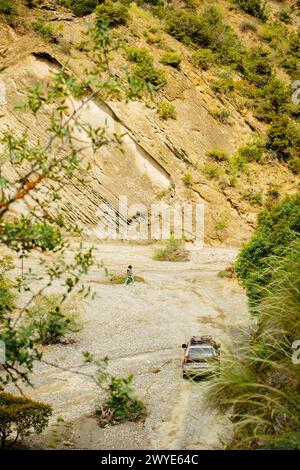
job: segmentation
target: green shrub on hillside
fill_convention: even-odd
[[[224,106],[214,109],[208,109],[209,114],[215,118],[220,122],[224,124],[231,125],[232,122],[230,118],[231,114],[231,113],[230,109]]]
[[[133,71],[135,76],[143,80],[147,83],[152,85],[156,90],[163,88],[167,84],[166,76],[165,72],[161,69],[154,66],[148,63],[139,63],[134,67]]]
[[[193,42],[200,45],[200,42],[208,44],[208,35],[201,31],[202,25],[198,16],[178,9],[179,10],[171,10],[168,14],[166,24],[166,31],[174,37],[180,41],[184,43],[189,44]]]
[[[183,0],[185,5],[186,10],[187,9],[194,10],[199,6],[199,0]]]
[[[158,35],[152,35],[152,34],[148,36],[146,40],[147,44],[152,45],[154,45],[158,47],[163,46],[163,40],[162,36]]]
[[[263,21],[266,21],[268,16],[267,15],[267,10],[266,3],[261,0],[234,0],[234,3],[243,11]]]
[[[291,33],[290,34],[288,39],[289,41],[289,52],[293,54],[298,56],[298,55],[300,52],[300,31],[295,31]]]
[[[222,173],[222,169],[220,168],[218,164],[211,164],[207,163],[207,165],[206,163],[202,169],[202,172],[207,178],[212,179],[219,179]]]
[[[293,156],[293,157],[289,159],[288,163],[288,167],[292,173],[296,174],[294,175],[299,175],[300,173],[300,157],[298,154],[297,156]]]
[[[100,3],[103,3],[103,0],[64,0],[63,3],[72,10],[75,15],[81,17],[92,13],[95,9]]]
[[[153,63],[153,57],[149,51],[149,50],[144,48],[128,47],[126,50],[127,59],[132,62],[141,63],[146,63],[152,65]]]
[[[220,71],[218,74],[219,78],[218,78],[212,82],[212,89],[218,94],[229,94],[234,91],[235,87],[235,83],[233,79],[225,69],[224,71]]]
[[[266,143],[266,148],[274,152],[279,160],[287,162],[293,158],[300,159],[300,125],[295,123],[290,119],[286,116],[282,116],[274,120],[268,131]]]
[[[166,28],[167,32],[179,40],[187,44],[193,44],[205,49],[210,49],[217,54],[220,62],[226,65],[238,66],[241,62],[242,53],[243,49],[239,40],[234,32],[223,20],[222,15],[216,7],[212,6],[207,6],[199,15],[175,9],[168,12],[166,23]]]
[[[52,41],[56,42],[55,30],[51,24],[44,22],[37,21],[32,23],[32,27],[34,31],[38,33],[46,39],[50,41]]]
[[[246,161],[251,162],[255,161],[257,162],[261,162],[263,154],[265,150],[265,140],[259,137],[255,137],[250,141],[245,144],[238,149],[238,154]]]
[[[300,58],[300,31],[296,32],[293,32],[289,34],[287,38],[288,40],[288,48],[283,57],[281,61],[282,66],[292,78],[298,78],[299,73],[298,66]]]
[[[0,14],[2,13],[8,15],[12,14],[15,6],[15,1],[13,0],[0,0]]]
[[[258,86],[262,86],[266,84],[270,78],[272,74],[272,68],[269,59],[269,53],[261,49],[255,48],[249,51],[244,55],[243,64],[243,74],[253,83]]]
[[[286,26],[281,23],[278,21],[273,21],[275,22],[265,24],[260,35],[261,38],[265,41],[269,43],[269,45],[275,48],[279,45],[277,44],[282,42],[282,38],[287,36],[288,32]]]
[[[157,108],[159,116],[163,119],[166,120],[171,118],[172,119],[176,119],[177,115],[175,106],[167,101],[162,101],[158,104],[158,108]]]
[[[288,8],[282,7],[279,12],[278,15],[278,19],[283,22],[286,23],[290,23],[291,21],[291,10]]]
[[[230,174],[237,174],[240,172],[246,172],[247,170],[247,161],[245,157],[243,156],[238,152],[229,157],[228,161],[228,165],[226,171]]]
[[[188,187],[192,185],[193,183],[193,177],[191,173],[187,172],[183,175],[183,176],[182,180],[185,185],[186,186]]]
[[[153,5],[163,5],[164,3],[164,1],[162,0],[140,0],[136,3],[142,3],[140,4],[147,3]]]
[[[229,218],[230,216],[229,212],[221,212],[218,216],[215,222],[215,229],[217,232],[221,232],[225,230],[228,226]],[[220,238],[220,234],[218,234],[219,236]]]
[[[245,190],[242,195],[242,198],[250,203],[250,204],[255,205],[261,206],[263,201],[262,198],[262,192],[254,189],[255,188],[249,188]]]
[[[290,96],[289,90],[285,84],[276,78],[271,78],[265,86],[258,91],[256,100],[254,103],[254,110],[256,117],[264,121],[269,123],[276,119],[279,116],[284,114],[288,109],[288,107]]]
[[[271,184],[270,183],[269,188],[266,194],[267,198],[268,198],[272,201],[277,201],[280,195],[280,187],[276,184]]]
[[[212,150],[206,151],[205,155],[209,158],[217,162],[227,161],[229,157],[227,152],[221,150],[213,149]]]
[[[96,11],[95,9],[96,15],[96,20],[98,24],[106,23],[111,27],[113,27],[126,24],[129,16],[128,13],[128,6],[118,1],[106,0],[104,2],[97,6]]]
[[[214,52],[209,49],[199,49],[194,53],[192,57],[192,61],[195,65],[199,66],[205,70],[206,70],[211,66],[216,64],[219,62],[218,57]]]
[[[161,63],[167,65],[169,65],[175,68],[178,68],[180,65],[181,61],[181,57],[178,53],[174,52],[167,52],[162,56],[161,61]]]
[[[126,49],[127,58],[131,61],[136,63],[133,69],[134,76],[153,86],[157,90],[164,87],[167,83],[165,71],[153,65],[153,57],[148,50],[143,48],[130,47]]]
[[[156,5],[150,5],[150,11],[152,15],[162,20],[166,18],[168,14],[168,12],[166,8],[164,7],[163,3],[159,3]]]

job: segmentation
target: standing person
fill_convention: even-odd
[[[134,279],[132,271],[132,267],[130,264],[127,269],[127,277],[125,281],[125,285],[127,285],[133,283],[134,283]]]

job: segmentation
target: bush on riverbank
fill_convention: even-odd
[[[188,251],[184,249],[183,245],[181,240],[176,239],[172,238],[166,242],[166,243],[163,247],[155,249],[153,259],[159,261],[174,261],[172,262],[189,261]]]
[[[250,307],[259,301],[263,293],[261,289],[262,287],[266,288],[273,275],[272,266],[275,266],[278,261],[278,257],[282,257],[287,248],[295,239],[299,238],[300,228],[300,194],[293,197],[287,197],[281,202],[270,206],[260,213],[258,220],[258,225],[255,234],[241,252],[236,263],[236,271],[242,281],[244,287],[246,288],[249,299]]]

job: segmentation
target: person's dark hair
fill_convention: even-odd
[[[132,269],[132,266],[130,265],[127,267],[130,269]]]

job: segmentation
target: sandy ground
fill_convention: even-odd
[[[27,440],[26,445],[35,448],[119,449],[219,449],[230,436],[231,430],[230,421],[207,407],[204,397],[207,381],[192,382],[182,379],[181,372],[182,343],[195,334],[211,334],[223,344],[236,332],[239,326],[249,324],[245,294],[235,280],[219,278],[217,274],[235,259],[237,250],[218,248],[191,249],[191,261],[182,263],[160,262],[151,259],[152,247],[108,244],[98,244],[95,251],[96,259],[102,261],[110,273],[126,271],[127,264],[133,264],[134,272],[145,279],[145,283],[136,283],[131,286],[107,285],[104,268],[92,268],[86,279],[96,293],[96,298],[86,301],[81,317],[83,324],[83,330],[76,335],[76,342],[64,345],[50,346],[45,349],[44,359],[64,369],[38,363],[33,377],[34,389],[25,391],[31,396],[52,404],[54,411],[50,428],[40,436]],[[82,352],[87,350],[99,357],[110,356],[109,371],[118,375],[134,374],[137,394],[147,404],[148,414],[145,422],[129,423],[103,429],[99,428],[93,414],[100,397],[97,389],[89,379],[67,370],[82,362]]]

